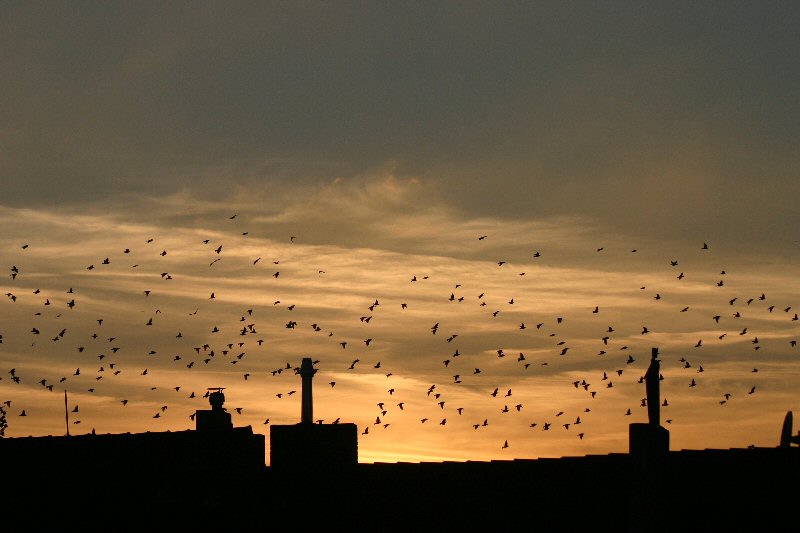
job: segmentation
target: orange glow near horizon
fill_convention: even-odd
[[[192,222],[163,218],[159,211],[185,212],[192,200],[178,196],[109,213],[57,213],[1,208],[3,263],[14,269],[2,282],[2,343],[0,347],[0,396],[7,414],[7,437],[65,434],[63,391],[69,392],[72,434],[192,430],[191,413],[208,407],[203,395],[208,387],[224,387],[234,423],[268,435],[268,425],[297,423],[300,416],[300,379],[292,370],[305,355],[319,361],[314,382],[315,419],[357,423],[359,430],[359,455],[362,462],[473,460],[573,456],[627,451],[627,424],[647,419],[640,402],[650,347],[660,347],[662,366],[662,395],[669,403],[661,410],[674,449],[775,446],[784,414],[796,400],[798,287],[791,267],[774,260],[763,277],[763,265],[737,257],[737,251],[675,242],[653,251],[624,236],[602,237],[602,229],[578,219],[532,221],[466,220],[445,209],[389,214],[367,231],[377,236],[372,246],[353,245],[302,219],[304,213],[348,224],[379,216],[368,210],[355,214],[329,190],[323,197],[267,215],[245,202],[225,212],[194,213]],[[377,181],[371,194],[399,195],[418,182]]]

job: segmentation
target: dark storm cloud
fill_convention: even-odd
[[[77,3],[7,4],[0,9],[0,78],[3,88],[0,174],[6,203],[27,204],[99,200],[122,191],[158,194],[189,187],[216,195],[236,184],[322,180],[359,175],[392,162],[399,176],[412,175],[437,182],[456,206],[477,215],[524,216],[589,213],[620,227],[664,228],[664,234],[710,231],[721,238],[786,240],[799,215],[790,202],[797,197],[798,92],[800,81],[796,4],[696,3],[647,4],[619,2],[502,6],[476,3],[370,4]]]

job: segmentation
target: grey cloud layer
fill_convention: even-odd
[[[672,3],[668,6],[620,2],[612,4],[540,4],[516,7],[469,4],[369,5],[145,4],[11,4],[0,8],[3,50],[0,73],[5,95],[0,130],[4,154],[0,168],[5,203],[28,204],[98,201],[122,192],[169,193],[188,186],[212,198],[233,186],[260,182],[316,184],[336,176],[351,177],[393,162],[398,175],[415,176],[436,184],[458,208],[480,215],[517,217],[585,213],[652,235],[711,232],[720,239],[786,243],[797,224],[797,172],[799,49],[795,29],[799,9],[793,4]]]

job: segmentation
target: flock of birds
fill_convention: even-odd
[[[530,410],[513,386],[508,385],[567,359],[576,349],[562,330],[568,318],[566,314],[510,324],[506,319],[526,295],[490,300],[486,291],[468,295],[461,283],[454,283],[438,298],[442,306],[470,303],[490,322],[515,333],[536,336],[537,344],[548,348],[531,353],[495,346],[475,351],[474,344],[461,344],[469,335],[443,319],[430,323],[425,330],[406,333],[429,336],[443,355],[433,371],[425,370],[425,376],[438,376],[435,382],[418,390],[404,390],[390,378],[398,377],[397,360],[383,351],[385,362],[371,351],[381,340],[377,333],[358,339],[322,327],[322,320],[295,319],[298,304],[277,299],[246,306],[223,322],[201,322],[208,306],[178,311],[151,306],[161,291],[156,284],[174,282],[182,273],[152,266],[153,261],[166,266],[170,251],[154,237],[90,260],[81,266],[80,291],[65,285],[61,293],[35,287],[37,278],[25,269],[26,257],[36,246],[35,242],[20,244],[14,254],[4,253],[8,266],[3,316],[17,318],[0,323],[0,358],[11,344],[15,353],[25,355],[0,376],[0,434],[18,423],[13,417],[33,417],[41,410],[39,402],[18,394],[21,386],[51,392],[69,391],[74,396],[97,393],[113,399],[123,409],[136,402],[152,406],[154,397],[164,402],[149,414],[154,420],[166,416],[170,407],[163,382],[199,369],[217,369],[227,375],[236,372],[245,387],[257,378],[291,377],[292,384],[274,395],[277,402],[297,394],[299,361],[278,362],[269,349],[276,341],[264,332],[268,324],[257,319],[269,307],[283,311],[272,317],[268,327],[311,332],[328,355],[313,362],[333,375],[363,372],[389,383],[382,397],[374,399],[373,417],[360,423],[362,439],[396,425],[397,418],[424,426],[467,427],[478,433],[502,416],[526,414]],[[585,400],[582,410],[558,409],[538,420],[526,419],[525,424],[535,431],[569,431],[582,441],[587,437],[586,422],[592,417],[595,398],[627,382],[643,383],[643,366],[649,360],[623,341],[631,338],[630,326],[604,325],[596,340],[596,355],[607,367],[599,373],[564,382],[564,387],[577,390]],[[125,297],[144,312],[135,337],[150,348],[133,358],[124,340],[131,330],[111,331],[107,324],[120,322],[81,311],[84,306],[92,308],[91,276],[118,266],[148,285]],[[719,298],[726,310],[705,318],[710,325],[724,327],[716,341],[732,336],[747,338],[755,351],[764,345],[751,324],[742,325],[745,312],[782,314],[788,323],[799,320],[791,305],[775,303],[765,293]],[[405,314],[414,304],[413,294],[405,301],[387,300],[378,295],[351,312],[362,332],[381,320],[387,306]],[[685,354],[671,364],[689,374],[683,376],[687,390],[702,386],[706,370],[701,357],[690,355],[711,340],[701,338],[686,347]],[[286,277],[286,260],[251,257],[248,266],[278,286]],[[218,268],[230,245],[208,239],[190,244],[200,249],[210,269]],[[752,366],[750,384],[743,390],[727,391],[717,400],[721,406],[758,391],[757,366]],[[167,390],[191,400],[206,398],[210,394],[183,384],[173,384]],[[41,365],[29,364],[34,354],[50,354],[59,349],[67,354],[57,364]],[[138,391],[128,380],[124,387],[115,383],[120,375],[163,376],[157,383],[143,379]],[[680,259],[665,260],[664,267],[673,271],[676,283],[683,283],[689,273],[682,271]],[[416,287],[432,282],[432,274],[409,273],[407,283]],[[73,402],[68,409],[73,427],[83,423],[81,406]],[[641,285],[640,290],[651,303],[666,300],[662,293]],[[485,397],[485,408],[466,407],[471,394]],[[179,325],[185,321],[187,329],[176,327],[166,342],[161,324]],[[618,414],[632,417],[635,408],[647,406],[645,397]],[[722,292],[726,287],[726,270],[720,270],[715,284]],[[602,305],[588,305],[584,315],[603,315]],[[209,287],[202,300],[218,300],[219,289]],[[490,268],[509,269],[515,263],[496,259]],[[653,333],[646,323],[636,332],[642,340]],[[56,373],[65,360],[76,364],[70,372]],[[544,253],[530,251],[530,261],[543,261]],[[313,268],[317,278],[325,278],[329,269]],[[235,213],[227,219],[231,226],[242,222]],[[509,437],[496,445],[502,450],[511,446]],[[786,349],[796,348],[796,339],[788,338]],[[336,378],[323,385],[337,391]],[[296,236],[288,236],[287,243],[296,247]],[[678,313],[688,313],[691,306],[681,305]],[[147,428],[158,430],[158,422],[150,421]],[[704,242],[699,253],[708,253],[709,247]],[[235,406],[232,410],[242,416],[244,408]],[[25,330],[10,326],[26,322]],[[479,246],[489,235],[479,235]],[[73,326],[62,326],[69,317]],[[339,423],[339,419],[316,422]],[[670,406],[666,396],[661,406]],[[193,421],[195,413],[185,413]]]

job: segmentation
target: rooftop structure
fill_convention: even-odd
[[[195,416],[196,430],[203,432],[212,431],[229,430],[233,428],[231,416],[224,408],[225,397],[223,392],[224,388],[217,387],[208,389],[209,393],[208,397],[212,410],[197,410]]]
[[[302,379],[302,390],[301,421],[294,425],[271,425],[270,430],[270,466],[277,470],[289,469],[294,470],[331,470],[346,467],[354,467],[358,462],[358,431],[356,425],[351,423],[317,424],[313,423],[313,404],[312,381],[316,371],[312,358],[303,358],[298,372]]]
[[[303,382],[301,423],[271,427],[271,467],[264,465],[265,439],[249,427],[233,428],[225,410],[222,388],[209,389],[210,411],[197,411],[197,431],[0,439],[0,456],[4,458],[4,515],[6,520],[35,519],[30,528],[71,519],[120,529],[210,528],[246,530],[280,527],[383,530],[534,531],[628,531],[635,532],[781,530],[792,524],[787,512],[797,500],[791,485],[800,474],[800,434],[792,435],[792,412],[787,413],[777,447],[771,448],[669,451],[669,434],[660,426],[658,409],[649,409],[648,423],[630,425],[630,452],[578,457],[425,463],[357,463],[357,429],[355,424],[316,424],[308,420],[313,413],[311,384],[314,374],[313,362],[306,357],[298,370]],[[646,385],[648,406],[659,405],[657,348],[653,352]]]

